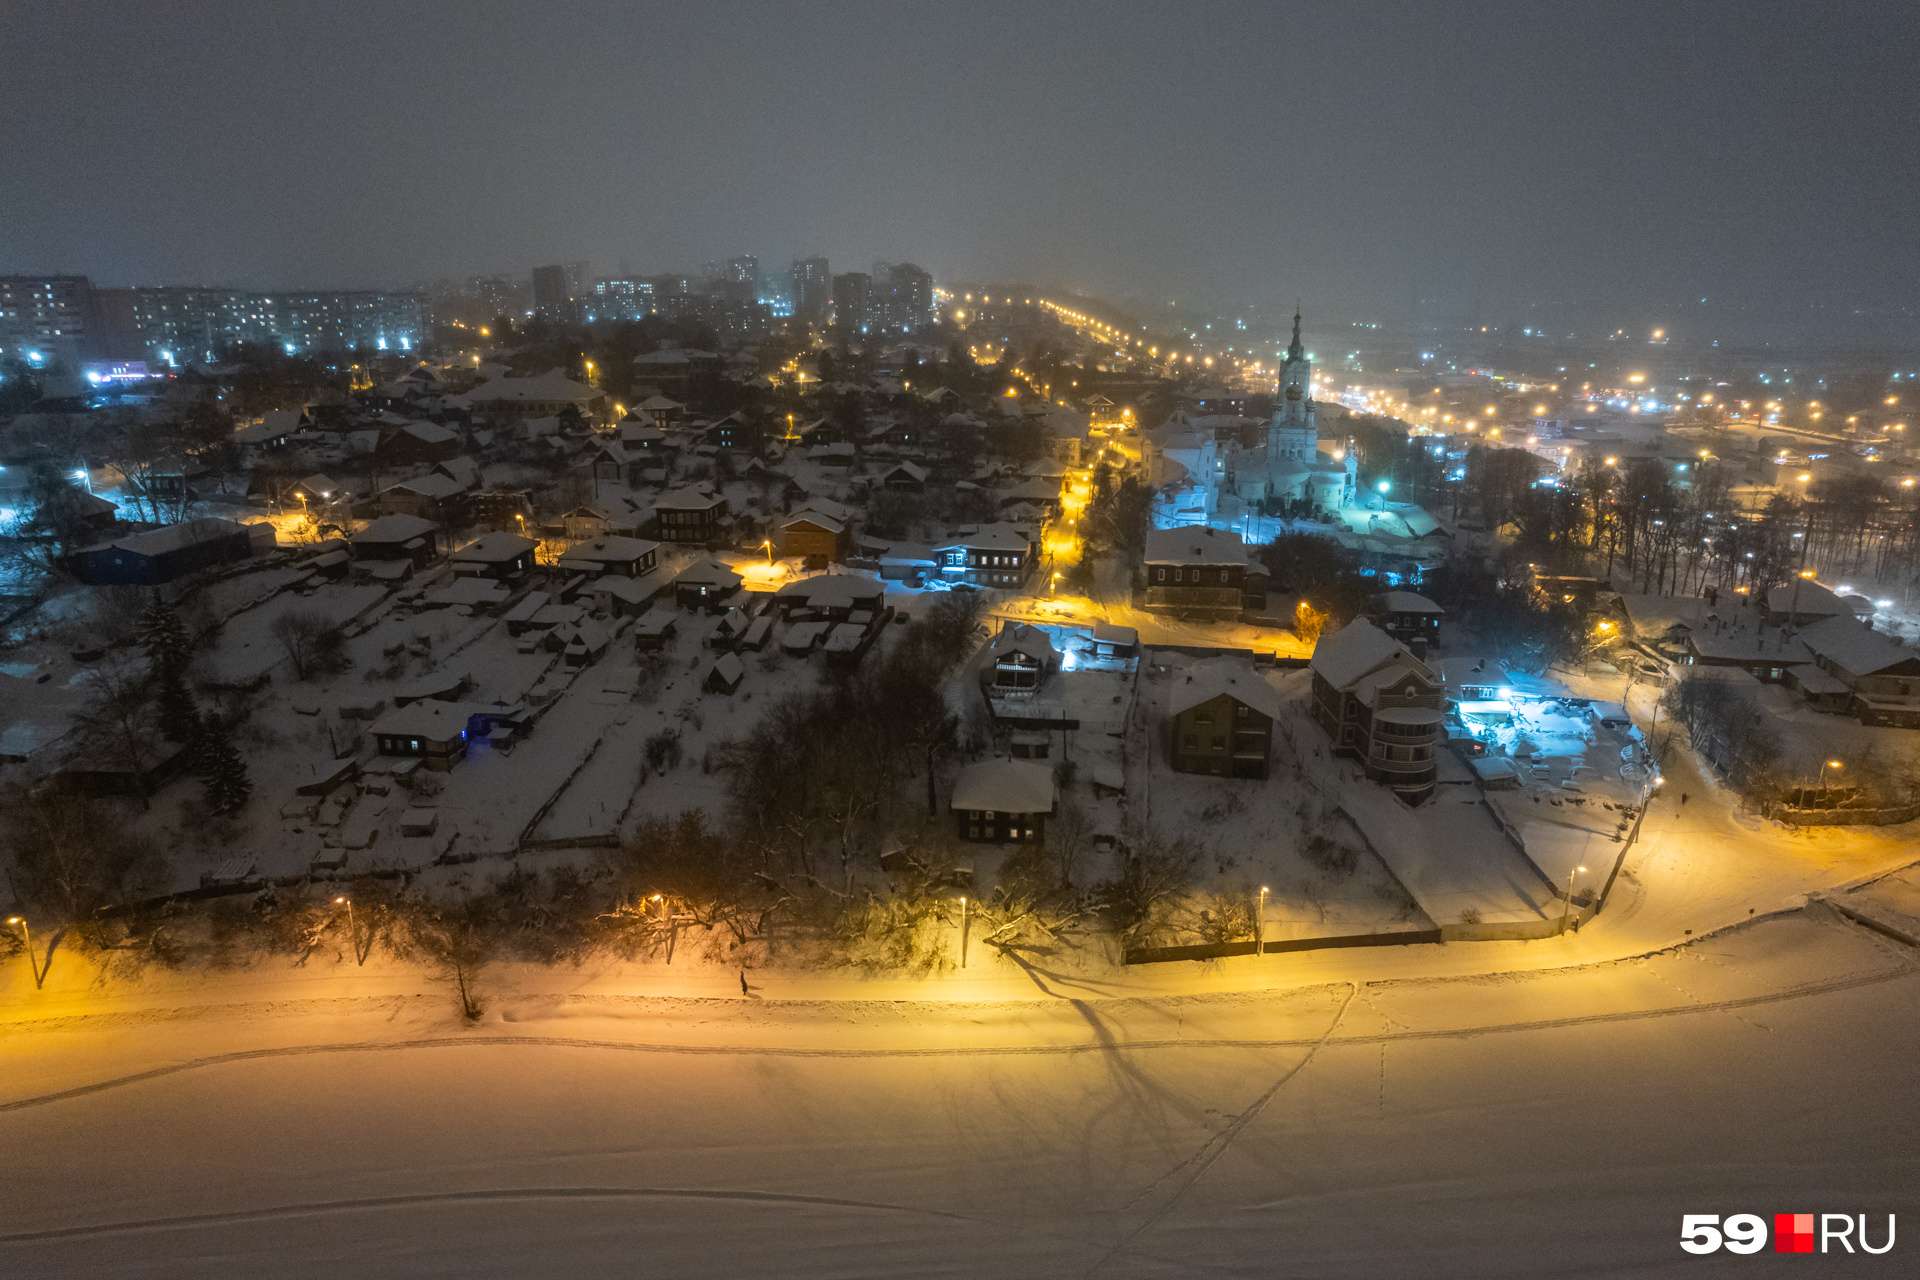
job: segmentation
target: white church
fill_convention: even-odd
[[[1296,313],[1292,338],[1282,365],[1276,405],[1261,445],[1245,449],[1232,427],[1244,419],[1174,416],[1150,440],[1151,480],[1162,493],[1155,520],[1160,525],[1207,524],[1228,529],[1249,524],[1263,514],[1338,512],[1357,503],[1357,460],[1348,440],[1320,440],[1310,361],[1300,335],[1301,316]]]

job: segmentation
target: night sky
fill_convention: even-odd
[[[662,272],[749,251],[780,270],[792,255],[825,253],[837,271],[913,259],[945,279],[1020,281],[1099,295],[1224,307],[1302,302],[1327,317],[1514,315],[1542,303],[1558,317],[1663,316],[1680,325],[1703,296],[1719,322],[1808,307],[1897,317],[1914,303],[1920,255],[1919,7],[1911,4],[1704,5],[840,4],[86,4],[1,2],[0,272],[82,271],[99,283],[396,284],[587,259],[597,274]]]

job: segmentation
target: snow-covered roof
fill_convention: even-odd
[[[685,510],[704,511],[725,503],[724,497],[708,489],[696,486],[663,493],[654,502],[655,510]]]
[[[843,521],[809,508],[800,510],[782,518],[780,526],[784,531],[801,524],[810,524],[823,531],[838,534],[844,530],[845,526]]]
[[[439,529],[439,524],[417,516],[396,513],[383,516],[371,522],[363,529],[351,536],[351,542],[361,545],[403,544]]]
[[[462,455],[437,463],[434,469],[435,473],[452,478],[464,488],[477,488],[481,483],[481,472],[479,463],[473,458]]]
[[[1240,534],[1206,527],[1183,527],[1148,531],[1145,545],[1145,562],[1149,564],[1226,566],[1245,565],[1248,561]]]
[[[409,435],[424,443],[437,444],[458,440],[457,433],[429,422],[410,422],[401,429],[401,434]]]
[[[617,535],[608,535],[589,542],[581,542],[568,549],[559,559],[558,564],[564,568],[578,566],[633,562],[658,549],[659,544],[653,541]]]
[[[1187,671],[1187,680],[1172,687],[1171,712],[1176,716],[1225,694],[1271,719],[1280,719],[1284,710],[1283,699],[1246,660],[1232,657],[1219,657],[1194,663]]]
[[[1445,610],[1432,601],[1416,593],[1400,591],[1389,591],[1382,596],[1383,607],[1387,612],[1403,613],[1444,614]]]
[[[337,494],[346,492],[348,487],[321,473],[316,473],[297,482],[296,490],[314,497],[330,498]]]
[[[466,704],[428,700],[411,702],[408,706],[388,711],[373,722],[371,732],[376,735],[415,737],[435,741],[451,741],[460,737],[467,727],[469,718],[477,709]]]
[[[1768,587],[1766,595],[1766,607],[1773,612],[1784,612],[1790,609],[1797,615],[1852,615],[1851,608],[1833,591],[1810,579],[1798,579],[1797,592],[1794,579]]]
[[[510,593],[506,584],[484,577],[459,577],[450,584],[429,593],[427,600],[431,603],[444,606],[496,604],[504,602]]]
[[[460,482],[446,475],[431,474],[398,482],[382,492],[403,491],[438,500],[449,498],[464,492],[466,488]]]
[[[833,626],[822,649],[827,652],[846,653],[856,650],[865,635],[865,628],[852,622],[845,622]]]
[[[486,534],[454,553],[450,559],[457,562],[500,563],[508,562],[536,549],[538,545],[536,540],[518,534],[502,531],[494,531]]]
[[[1012,814],[1042,814],[1052,812],[1055,800],[1054,776],[1051,767],[1044,762],[1007,759],[992,759],[974,763],[961,769],[955,779],[950,800],[950,808],[957,810],[1002,812]]]
[[[1312,668],[1336,689],[1345,689],[1369,673],[1393,660],[1414,661],[1399,641],[1363,618],[1356,618],[1340,631],[1320,637],[1311,661]]]
[[[866,603],[884,595],[885,585],[869,578],[835,574],[823,574],[787,582],[776,593],[776,600],[817,608],[850,608],[859,603]]]
[[[209,517],[175,524],[102,542],[83,549],[89,551],[119,550],[147,556],[161,555],[187,547],[245,532],[247,526],[219,518]]]
[[[631,604],[638,604],[649,600],[659,590],[659,584],[653,575],[632,578],[616,574],[597,577],[589,590],[595,595],[605,594]]]
[[[1810,652],[1857,677],[1875,674],[1911,661],[1920,666],[1920,653],[1891,637],[1869,629],[1851,616],[1838,616],[1825,619],[1800,631],[1796,637]]]
[[[989,528],[979,531],[954,535],[934,548],[937,551],[953,548],[988,551],[1027,551],[1030,545],[1029,540],[1022,534],[1006,528]]]
[[[676,584],[730,586],[743,582],[742,576],[731,567],[711,557],[707,557],[683,569],[676,577]]]
[[[722,682],[730,686],[737,684],[744,678],[745,668],[740,659],[731,652],[718,658],[709,671],[709,676],[718,676]]]
[[[995,635],[986,650],[987,660],[994,661],[1005,655],[1019,653],[1032,658],[1044,666],[1056,665],[1062,656],[1046,631],[1036,627],[1014,624],[1006,627]]]
[[[464,399],[471,404],[510,404],[563,401],[582,406],[602,397],[602,392],[567,378],[563,370],[557,368],[538,376],[522,378],[503,377],[481,384],[465,394]]]

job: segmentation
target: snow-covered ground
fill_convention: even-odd
[[[1720,1274],[1731,1267],[1678,1250],[1683,1213],[1911,1212],[1920,1174],[1908,1137],[1920,1121],[1920,990],[1912,950],[1817,904],[1642,957],[1523,973],[1381,980],[1373,953],[1341,956],[1344,973],[1273,990],[1124,996],[1014,972],[945,1000],[791,998],[774,978],[742,997],[729,971],[706,998],[667,998],[638,988],[633,967],[488,972],[484,1022],[463,1027],[444,988],[417,972],[325,962],[227,985],[180,977],[136,997],[56,980],[35,1009],[15,987],[2,1011],[0,1272],[10,1276],[1064,1275],[1543,1276]],[[1808,1274],[1912,1274],[1899,1250],[1814,1265]]]

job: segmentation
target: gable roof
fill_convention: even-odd
[[[1336,689],[1344,690],[1371,672],[1391,661],[1403,660],[1428,672],[1424,679],[1435,680],[1423,663],[1418,663],[1400,642],[1363,618],[1356,618],[1338,632],[1320,637],[1310,664],[1312,669]]]
[[[1057,665],[1061,658],[1060,651],[1052,644],[1050,635],[1040,628],[1012,623],[996,634],[986,649],[987,661],[997,660],[1000,656],[1017,652],[1034,659],[1043,666]]]
[[[725,498],[721,495],[700,487],[692,487],[663,493],[656,498],[654,505],[655,510],[687,510],[704,511],[725,503]]]
[[[407,514],[389,514],[372,521],[363,529],[351,536],[350,541],[362,545],[375,544],[404,543],[440,529],[441,525],[430,520]]]
[[[1793,579],[1767,587],[1765,606],[1771,612],[1784,612],[1791,608],[1798,615],[1852,616],[1852,608],[1834,592],[1811,579],[1799,579],[1797,595]]]
[[[1240,534],[1201,526],[1168,529],[1149,530],[1146,538],[1144,558],[1147,564],[1244,566],[1249,562]]]
[[[1443,608],[1425,597],[1415,593],[1400,591],[1390,591],[1382,595],[1382,607],[1389,612],[1421,613],[1438,615],[1446,613]]]
[[[504,377],[485,382],[466,393],[464,398],[471,404],[508,404],[562,401],[582,406],[602,397],[602,392],[568,379],[562,369],[556,368],[544,374],[524,378]]]
[[[1871,675],[1911,662],[1920,664],[1920,654],[1894,638],[1869,629],[1851,616],[1834,616],[1810,625],[1795,636],[1811,653],[1830,662],[1856,677]]]
[[[1223,695],[1230,697],[1272,719],[1279,719],[1284,711],[1284,701],[1278,692],[1254,669],[1249,661],[1232,657],[1219,657],[1194,663],[1188,670],[1186,682],[1174,685],[1171,706],[1171,714],[1178,715]]]
[[[465,487],[458,481],[446,475],[430,473],[424,476],[399,482],[388,487],[383,493],[401,490],[434,499],[446,499],[465,492]]]

